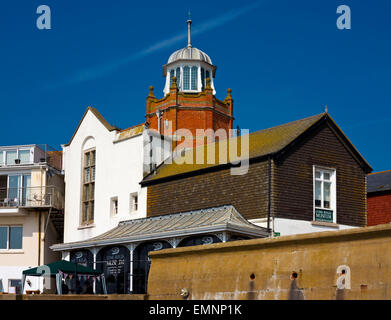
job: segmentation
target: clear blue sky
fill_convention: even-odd
[[[162,97],[163,84],[162,67],[172,52],[186,45],[186,25],[187,13],[190,8],[193,22],[193,45],[209,54],[217,68],[215,83],[218,98],[225,99],[227,87],[233,89],[235,125],[255,131],[323,112],[326,103],[333,118],[376,171],[391,169],[391,144],[390,140],[391,114],[391,0],[370,0],[350,1],[346,0],[216,1],[157,1],[39,0],[15,0],[2,3],[0,11],[0,102],[2,116],[0,145],[46,143],[56,147],[69,141],[87,106],[95,106],[109,122],[121,128],[126,128],[145,121],[145,102],[149,85],[154,85],[156,97]],[[38,30],[36,26],[37,7],[43,4],[49,5],[52,12],[52,30]],[[342,4],[349,5],[352,13],[352,30],[337,30],[337,6]]]

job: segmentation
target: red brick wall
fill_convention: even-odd
[[[231,98],[225,101],[218,100],[212,93],[212,89],[206,90],[196,94],[191,94],[179,93],[173,90],[162,99],[159,100],[152,96],[148,96],[147,101],[147,112],[146,117],[151,129],[158,130],[158,124],[155,112],[159,109],[163,112],[161,123],[161,130],[164,135],[164,119],[171,121],[172,125],[172,131],[174,132],[179,129],[185,128],[191,131],[192,134],[195,138],[197,129],[212,129],[216,131],[221,128],[227,130],[227,136],[232,128],[232,106],[233,102]]]
[[[367,225],[372,226],[380,224],[391,223],[391,192],[383,194],[371,195],[369,193],[367,200]]]

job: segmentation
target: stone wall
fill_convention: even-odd
[[[183,299],[180,295],[181,289],[189,289],[189,299],[287,299],[291,298],[316,299],[391,299],[391,225],[380,225],[375,227],[357,228],[348,230],[306,234],[267,239],[246,240],[208,245],[164,250],[150,253],[152,261],[148,283],[148,291],[149,299]],[[345,289],[337,289],[338,280],[342,285]],[[292,276],[293,272],[297,274],[296,281]],[[341,276],[344,268],[345,275]]]

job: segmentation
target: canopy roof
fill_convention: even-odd
[[[48,267],[51,275],[59,274],[59,270],[64,273],[73,273],[85,275],[99,275],[103,273],[100,271],[89,268],[82,265],[71,262],[64,260],[60,260],[55,262],[41,266],[29,269],[23,271],[23,275],[30,276],[41,276],[45,274]]]
[[[74,249],[89,247],[135,242],[176,237],[183,237],[201,234],[206,234],[216,232],[226,232],[253,237],[267,237],[268,233],[266,229],[253,224],[248,221],[231,205],[198,210],[188,212],[165,215],[147,218],[136,219],[120,222],[118,226],[96,237],[83,241],[59,244],[54,245],[50,247],[54,251]]]

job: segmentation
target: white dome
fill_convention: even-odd
[[[200,50],[196,48],[189,46],[185,47],[185,48],[178,50],[171,54],[168,60],[168,64],[175,62],[179,60],[193,60],[202,61],[212,65],[212,62],[210,58],[207,54]]]

